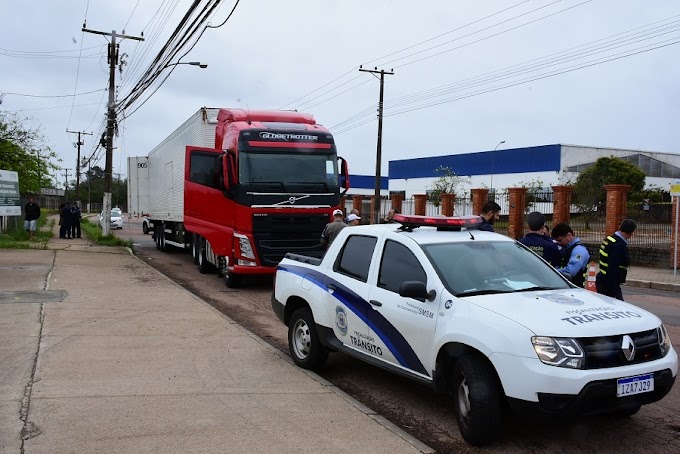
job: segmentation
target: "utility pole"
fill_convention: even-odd
[[[77,148],[76,174],[76,191],[75,200],[78,206],[81,207],[79,185],[80,187],[80,169],[81,163],[80,157],[81,145],[84,145],[84,143],[81,139],[81,135],[94,135],[90,133],[78,131],[71,131],[67,129],[66,132],[71,133],[78,134],[78,139],[76,144]]]
[[[382,70],[384,69],[378,70],[376,66],[373,70],[363,69],[361,65],[358,71],[372,73],[373,75],[380,74],[380,88],[378,110],[378,131],[376,157],[376,170],[374,196],[375,201],[374,206],[374,211],[373,215],[375,223],[379,223],[380,219],[381,193],[380,195],[381,183],[381,166],[382,144],[382,129],[383,111],[384,89],[384,79],[385,75],[392,75],[394,74],[393,70],[388,71]]]
[[[115,70],[118,63],[118,46],[116,43],[116,38],[131,39],[141,41],[145,40],[141,37],[136,37],[123,34],[117,34],[115,30],[109,33],[87,29],[84,23],[81,31],[111,37],[111,41],[108,48],[108,61],[110,66],[109,83],[109,97],[107,119],[106,146],[106,161],[104,187],[103,208],[104,216],[102,228],[102,234],[105,236],[110,234],[111,193],[112,179],[113,153],[113,138],[116,120],[115,99]]]
[[[65,175],[65,184],[64,182],[65,193],[64,195],[65,201],[68,201],[68,173],[70,169],[61,169],[64,171]]]

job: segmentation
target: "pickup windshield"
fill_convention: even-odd
[[[464,243],[451,243],[423,245],[424,250],[448,290],[456,296],[471,296],[484,294],[517,292],[539,290],[570,288],[569,284],[559,273],[529,250],[514,242],[492,242],[473,241]]]
[[[261,151],[255,152],[241,152],[239,159],[239,180],[241,184],[280,183],[285,186],[299,184],[318,186],[321,191],[337,191],[338,181],[337,158],[335,153],[322,154],[318,153],[312,153],[308,150],[300,150],[287,148],[284,150]]]

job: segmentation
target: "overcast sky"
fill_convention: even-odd
[[[489,150],[505,139],[504,148],[560,143],[680,153],[680,44],[668,45],[680,40],[680,2],[676,0],[420,0],[241,0],[230,20],[222,28],[208,29],[184,61],[200,61],[209,65],[207,69],[180,65],[148,101],[122,123],[114,152],[114,172],[125,175],[126,157],[145,155],[200,107],[291,108],[309,112],[335,134],[339,154],[348,160],[352,174],[374,174],[377,129],[376,110],[380,83],[371,74],[358,72],[359,65],[395,70],[385,81],[382,175],[386,175],[388,160]],[[105,37],[80,32],[85,18],[89,29],[146,36],[143,43],[125,39],[120,46],[128,64],[116,75],[119,94],[124,96],[161,48],[191,3],[187,0],[108,0],[18,1],[0,0],[3,24],[0,28],[0,93],[5,93],[0,110],[21,111],[43,126],[48,141],[72,176],[76,160],[75,137],[65,129],[94,132],[85,138],[82,157],[90,157],[103,125],[108,83]],[[235,0],[223,1],[210,21],[218,26],[233,8]],[[92,94],[73,97],[54,97],[96,91]],[[104,166],[103,152],[98,165]]]

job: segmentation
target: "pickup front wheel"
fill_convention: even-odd
[[[452,393],[454,400],[456,418],[461,434],[466,441],[473,445],[481,445],[494,441],[500,434],[502,418],[502,410],[501,406],[502,390],[492,365],[483,357],[479,355],[468,355],[462,357],[456,362],[453,371]]]
[[[312,370],[316,370],[322,366],[327,358],[328,353],[320,342],[311,310],[306,307],[295,311],[289,323],[288,339],[290,352],[296,365],[302,368]]]

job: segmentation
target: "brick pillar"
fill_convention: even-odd
[[[605,190],[607,191],[606,198],[606,223],[605,234],[609,235],[615,232],[618,228],[621,222],[627,216],[627,194],[630,189],[630,185],[614,184],[609,184],[604,186]]]
[[[392,194],[391,197],[391,207],[389,208],[395,208],[401,213],[403,212],[402,207],[403,202],[404,200],[404,196],[400,194]]]
[[[573,186],[552,186],[553,192],[553,211],[552,226],[562,222],[570,222],[570,214]]]
[[[414,205],[414,214],[417,215],[424,216],[426,213],[426,209],[427,195],[423,194],[419,195],[415,195],[413,196],[415,200]]]
[[[472,197],[472,206],[473,214],[477,215],[481,214],[482,208],[484,204],[488,201],[488,197],[489,189],[484,188],[471,189]]]
[[[449,217],[453,216],[454,208],[455,194],[442,193],[444,194],[440,194],[441,204],[441,212],[443,216]]]
[[[380,222],[380,219],[374,219],[375,216],[374,211],[375,213],[376,203],[376,199],[375,195],[371,195],[373,196],[370,196],[370,222],[371,224],[375,224]]]
[[[678,265],[680,268],[680,238],[679,241],[677,250],[676,248],[676,235],[680,232],[676,232],[675,227],[675,222],[677,214],[678,204],[680,201],[680,197],[676,196],[672,198],[672,203],[671,232],[671,247],[670,264],[670,268],[674,267],[676,263],[676,256]]]
[[[513,188],[508,188],[509,198],[509,217],[508,236],[515,239],[519,239],[523,237],[524,233],[524,222],[526,202],[526,195],[529,188],[523,187],[517,187]]]
[[[352,198],[352,208],[358,210],[361,216],[362,206],[363,196],[361,195],[353,195]]]

